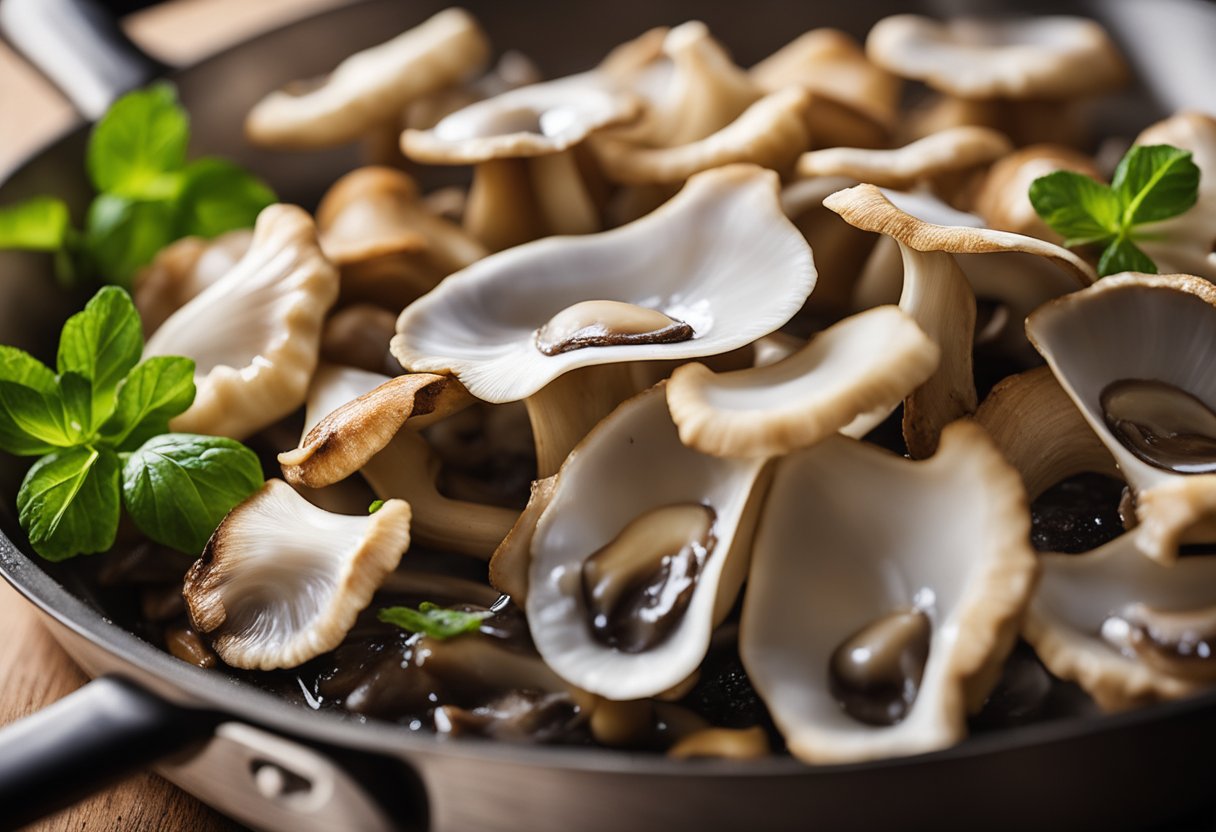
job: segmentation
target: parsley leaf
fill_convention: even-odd
[[[93,129],[87,152],[87,166],[90,177],[98,191],[138,200],[172,198],[180,187],[178,177],[166,176],[184,167],[189,139],[189,118],[178,103],[175,90],[170,84],[162,82],[127,94],[116,101]]]
[[[187,358],[171,356],[158,356],[149,359],[135,367],[118,389],[116,410],[100,431],[103,439],[121,450],[134,450],[150,438],[169,432],[169,420],[188,409],[194,400],[196,392],[194,381],[195,362]]]
[[[99,291],[88,303],[83,311],[72,316],[64,325],[60,338],[57,364],[60,373],[77,373],[92,382],[93,410],[92,424],[101,424],[114,412],[117,387],[139,361],[144,346],[140,318],[129,295],[118,287],[106,287]]]
[[[17,497],[19,520],[29,537],[32,547],[47,560],[58,561],[83,553],[101,552],[110,548],[116,537],[120,514],[118,483],[119,465],[117,456],[110,449],[81,446],[44,457],[31,468],[24,480]]]
[[[1099,276],[1105,276],[1122,271],[1157,272],[1156,264],[1134,244],[1137,226],[1170,218],[1189,210],[1197,202],[1200,173],[1189,152],[1168,145],[1134,146],[1118,165],[1110,187],[1078,173],[1061,170],[1037,179],[1030,185],[1029,198],[1037,213],[1053,230],[1065,237],[1065,245],[1071,247],[1100,243],[1105,247],[1098,264]]]
[[[442,608],[432,602],[423,602],[417,610],[403,606],[392,607],[381,609],[376,616],[380,621],[394,625],[413,633],[419,633],[442,640],[478,630],[481,622],[494,614],[488,611],[470,612]]]
[[[153,540],[189,554],[199,554],[220,522],[230,510],[260,488],[265,480],[257,455],[238,442],[227,438],[181,434],[166,434],[149,440],[128,458],[122,472],[122,502],[138,527]]]
[[[68,208],[62,200],[49,197],[37,197],[18,204],[0,208],[0,249],[20,249],[51,252],[59,251],[65,246],[70,225]]]

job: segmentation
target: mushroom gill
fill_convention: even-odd
[[[315,507],[282,481],[272,479],[225,518],[186,577],[183,592],[194,629],[208,637],[219,656],[232,667],[266,670],[295,667],[339,645],[388,573],[395,569],[410,543],[410,506],[401,500],[387,501],[377,513],[360,517],[336,515]]]
[[[239,229],[209,240],[199,237],[187,237],[170,244],[156,254],[152,262],[137,274],[134,281],[133,298],[139,312],[145,335],[149,336],[176,311],[230,271],[247,252],[252,242],[253,234],[249,229]]]
[[[321,252],[312,220],[301,208],[273,204],[259,215],[249,250],[230,271],[171,315],[149,339],[143,355],[183,355],[195,360],[197,393],[193,406],[170,423],[175,431],[244,438],[282,419],[302,405],[318,360],[323,320],[338,295],[338,273]]]
[[[848,438],[836,436],[780,460],[758,528],[740,630],[740,655],[751,679],[795,756],[808,763],[848,763],[946,748],[965,737],[967,713],[978,710],[997,681],[1004,661],[1012,648],[1035,581],[1036,561],[1029,543],[1030,519],[1022,484],[981,428],[964,420],[946,427],[934,458],[916,463]]]

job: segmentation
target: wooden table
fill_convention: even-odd
[[[173,64],[186,64],[250,34],[346,0],[176,0],[133,17],[127,24],[133,38],[160,59]],[[6,724],[63,697],[87,681],[42,627],[32,609],[0,579],[0,725]],[[31,828],[41,831],[83,832],[149,832],[165,830],[234,830],[243,829],[153,774],[138,775],[116,787]],[[0,45],[0,176],[72,122],[72,110],[46,82]]]

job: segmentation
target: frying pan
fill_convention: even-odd
[[[786,757],[746,763],[671,761],[658,756],[586,749],[508,746],[474,739],[444,740],[397,725],[307,710],[222,673],[203,671],[174,658],[112,622],[72,564],[50,565],[30,555],[12,511],[23,466],[0,457],[0,573],[40,610],[54,637],[95,681],[40,713],[0,732],[0,827],[16,827],[146,765],[226,814],[260,830],[501,830],[613,832],[620,829],[721,830],[936,828],[1140,828],[1178,823],[1209,825],[1216,816],[1216,693],[1123,714],[1069,719],[978,736],[944,752],[859,765],[808,767]],[[586,68],[611,46],[655,25],[699,17],[724,36],[742,64],[753,62],[805,29],[828,24],[860,34],[885,14],[913,10],[939,15],[1073,10],[1101,19],[1121,42],[1145,87],[1103,111],[1104,129],[1127,135],[1166,112],[1189,106],[1215,112],[1216,7],[1197,0],[1078,2],[784,2],[780,0],[613,0],[609,7],[566,0],[539,0],[525,4],[465,0],[495,39],[535,57],[550,76]],[[285,200],[309,206],[337,176],[358,164],[354,151],[273,155],[244,144],[241,119],[255,99],[290,79],[318,75],[348,54],[416,24],[445,5],[443,0],[368,0],[272,31],[185,70],[169,72],[193,118],[195,152],[227,155],[266,177]],[[66,91],[84,115],[96,117],[117,93],[166,71],[125,42],[112,19],[86,0],[0,0],[0,21],[8,37]],[[47,257],[0,251],[0,340],[47,356],[63,320],[85,300],[56,286]],[[79,215],[90,195],[82,164],[87,125],[80,125],[30,158],[0,189],[0,205],[47,192],[63,196]]]

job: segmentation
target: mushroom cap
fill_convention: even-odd
[[[475,164],[491,160],[542,156],[561,152],[579,144],[596,131],[631,121],[639,115],[641,103],[635,96],[622,90],[606,75],[592,71],[552,81],[525,86],[473,104],[445,117],[429,130],[406,130],[401,137],[402,153],[416,161],[433,164]]]
[[[745,573],[751,530],[752,495],[765,463],[761,460],[729,460],[705,456],[681,444],[669,416],[661,384],[627,401],[594,428],[571,453],[560,470],[547,508],[541,516],[532,539],[526,612],[535,645],[548,665],[571,684],[613,700],[634,700],[658,694],[684,681],[702,663],[713,628],[732,606]],[[607,646],[593,638],[579,578],[584,560],[614,539],[627,525],[651,509],[676,504],[708,505],[715,513],[714,534],[717,541],[705,559],[683,618],[665,640],[641,652],[629,653]]]
[[[775,173],[740,164],[695,175],[675,198],[648,216],[626,226],[603,233],[576,237],[546,239],[495,254],[452,276],[402,313],[391,349],[402,365],[416,372],[454,373],[475,397],[497,403],[527,398],[570,369],[626,361],[694,358],[728,352],[780,327],[800,308],[813,287],[816,275],[811,253],[802,236],[781,212]],[[630,344],[573,350],[550,356],[542,353],[534,344],[534,333],[558,312],[587,300],[613,300],[645,305],[692,326],[692,340],[665,344]]]
[[[702,364],[687,364],[677,368],[667,385],[668,406],[684,443],[706,454],[731,457],[776,456],[814,444],[842,429],[859,417],[879,410],[888,415],[910,393],[933,374],[941,354],[937,345],[897,306],[878,307],[842,321],[815,336],[806,346],[782,361],[767,366],[716,374]]]
[[[1065,146],[1049,144],[1037,144],[1016,151],[996,161],[989,170],[975,197],[974,209],[990,228],[1031,236],[1058,244],[1065,239],[1053,230],[1039,217],[1028,196],[1031,185],[1036,179],[1056,171],[1067,170],[1081,173],[1096,179],[1100,178],[1100,171],[1089,157]]]
[[[312,218],[298,206],[272,205],[259,214],[250,249],[234,268],[167,319],[148,341],[143,355],[183,355],[195,360],[197,395],[191,408],[170,423],[175,431],[243,438],[282,419],[303,404],[318,359],[323,321],[338,294],[338,273],[320,251]]]
[[[845,437],[833,437],[780,461],[758,528],[740,628],[740,654],[747,672],[795,756],[808,763],[845,763],[931,751],[951,745],[965,736],[967,711],[978,709],[994,685],[1014,641],[1035,581],[1036,561],[1029,542],[1030,516],[1021,482],[980,427],[964,420],[946,427],[937,456],[917,463]],[[828,688],[830,655],[861,625],[897,610],[911,608],[925,612],[933,622],[931,644],[918,692],[904,720],[881,728],[863,724],[847,715]]]
[[[1040,554],[1041,579],[1027,612],[1024,635],[1048,669],[1056,677],[1079,684],[1104,710],[1117,711],[1159,701],[1187,697],[1205,686],[1199,682],[1171,674],[1124,653],[1101,636],[1102,627],[1107,618],[1137,602],[1164,610],[1211,609],[1216,603],[1216,556],[1191,556],[1167,566],[1144,557],[1136,545],[1134,530],[1087,554]]]
[[[386,576],[395,569],[409,545],[410,506],[402,500],[389,500],[375,514],[360,516],[336,515],[315,507],[283,481],[270,479],[257,493],[235,508],[219,526],[203,553],[186,576],[183,592],[194,628],[211,638],[214,649],[227,664],[238,668],[267,670],[295,667],[339,645]]]
[[[947,173],[952,173],[992,162],[1013,150],[1012,143],[1000,132],[985,127],[958,127],[939,132],[896,149],[888,150],[837,147],[811,151],[802,155],[797,162],[797,175],[803,177],[840,176],[886,188],[904,190]]]
[[[1210,357],[1216,350],[1216,287],[1201,278],[1187,275],[1149,275],[1127,273],[1107,277],[1087,289],[1052,301],[1028,316],[1026,334],[1050,366],[1054,375],[1119,465],[1120,470],[1137,492],[1137,541],[1148,555],[1167,563],[1176,558],[1179,536],[1195,523],[1216,513],[1216,476],[1181,474],[1148,464],[1130,451],[1107,427],[1101,398],[1109,384],[1133,378],[1169,383],[1195,397],[1209,409],[1216,408],[1216,379],[1210,371]],[[1172,499],[1156,499],[1163,488]]]
[[[251,245],[253,234],[250,229],[237,229],[210,240],[199,237],[187,237],[170,244],[157,253],[152,262],[137,274],[134,283],[133,298],[140,315],[146,336],[150,335],[173,313],[229,272],[246,253]]]
[[[328,76],[296,93],[290,87],[267,95],[248,114],[244,130],[251,141],[258,144],[301,149],[333,146],[356,140],[374,128],[387,123],[395,124],[410,101],[472,77],[486,65],[490,51],[488,40],[473,17],[461,8],[449,8],[389,41],[346,58]]]
[[[874,63],[900,76],[921,81],[942,92],[964,99],[1010,98],[1015,99],[1067,98],[1106,91],[1124,82],[1128,72],[1119,51],[1099,24],[1083,17],[1055,16],[996,21],[960,20],[941,22],[922,16],[903,14],[881,19],[868,33],[865,52]]]

